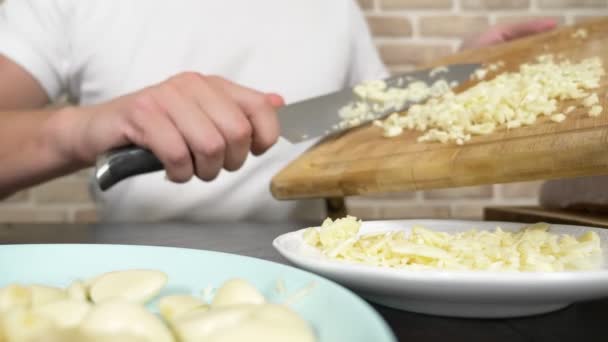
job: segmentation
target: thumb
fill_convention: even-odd
[[[557,21],[554,19],[540,19],[521,23],[517,23],[506,25],[501,28],[501,35],[504,41],[508,41],[544,32],[554,29],[557,25]]]

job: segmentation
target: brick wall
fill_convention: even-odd
[[[409,70],[419,64],[456,51],[462,40],[493,25],[539,17],[555,17],[563,24],[570,24],[591,16],[608,15],[608,0],[512,0],[508,1],[492,0],[358,0],[367,17],[381,55],[391,70],[395,72]],[[349,211],[363,218],[384,218],[433,217],[480,218],[483,206],[499,204],[535,204],[540,182],[531,182],[505,185],[499,185],[428,191],[424,192],[392,194],[383,196],[348,198]],[[0,222],[40,222],[89,221],[95,220],[94,206],[87,196],[87,170],[77,174],[22,192],[0,204]]]

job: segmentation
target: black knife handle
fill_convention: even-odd
[[[129,177],[146,173],[163,170],[164,166],[156,156],[148,150],[135,146],[126,147],[110,151],[99,159],[97,165],[95,174],[97,182],[101,190],[105,191],[117,183]]]

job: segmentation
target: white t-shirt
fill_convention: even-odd
[[[219,75],[238,83],[263,91],[269,91],[281,93],[288,103],[337,90],[362,80],[385,77],[387,73],[377,53],[362,15],[354,0],[127,0],[7,0],[0,7],[0,52],[26,69],[39,81],[53,100],[66,91],[82,105],[96,104],[164,80],[180,72],[191,71]],[[93,190],[101,208],[102,219],[117,221],[151,221],[176,219],[198,221],[214,221],[245,220],[268,221],[296,218],[320,218],[323,212],[321,201],[275,201],[268,189],[272,176],[310,146],[311,142],[294,145],[282,140],[261,157],[249,156],[243,168],[236,172],[222,172],[216,180],[206,183],[196,179],[181,185],[170,183],[161,172],[130,178],[105,193]]]

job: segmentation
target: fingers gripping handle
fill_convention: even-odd
[[[101,190],[105,191],[121,181],[129,177],[146,173],[157,171],[164,169],[163,165],[156,156],[148,150],[133,146],[123,148],[114,150],[107,153],[98,160],[96,170],[96,180]]]

